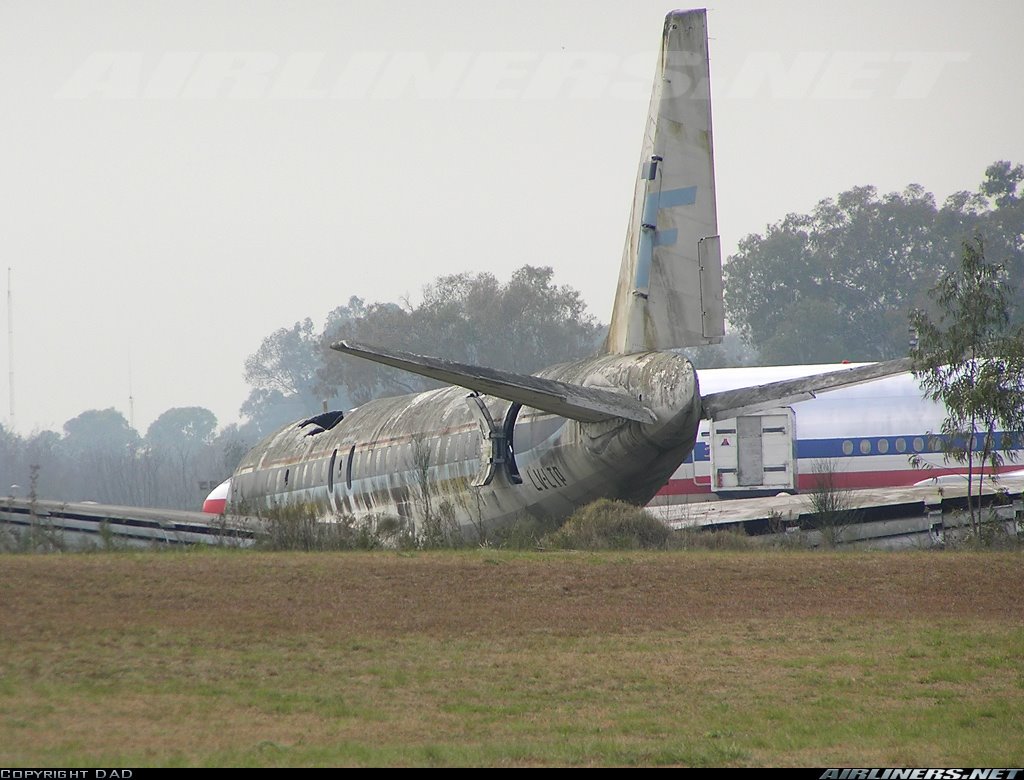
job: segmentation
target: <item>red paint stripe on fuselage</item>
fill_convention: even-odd
[[[834,471],[834,486],[841,489],[862,489],[911,486],[923,480],[941,476],[966,473],[963,468],[934,468],[925,470],[849,471]],[[710,484],[696,484],[692,479],[672,479],[659,491],[658,495],[707,495],[712,492]],[[803,492],[813,490],[817,483],[817,475],[813,473],[799,475],[797,482],[799,490]],[[1019,469],[1021,464],[1011,464],[997,468],[994,473],[1003,473]],[[993,471],[987,468],[984,473],[989,476]]]

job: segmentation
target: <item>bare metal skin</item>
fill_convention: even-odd
[[[539,376],[580,384],[620,388],[653,412],[656,420],[648,424],[615,418],[600,422],[582,422],[527,408],[515,409],[511,402],[491,397],[481,399],[500,432],[513,412],[511,443],[486,435],[473,395],[464,388],[451,387],[416,395],[377,400],[355,409],[331,429],[315,434],[315,424],[285,426],[251,451],[232,476],[231,501],[247,506],[301,504],[360,519],[400,518],[410,525],[421,524],[429,496],[430,509],[464,526],[493,525],[524,515],[546,518],[562,518],[582,504],[602,496],[643,503],[649,500],[693,447],[700,415],[696,375],[689,361],[671,353],[650,353],[640,356],[608,356],[551,367]]]

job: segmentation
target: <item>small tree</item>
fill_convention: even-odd
[[[915,364],[914,374],[929,399],[943,402],[948,413],[942,425],[940,442],[946,459],[967,464],[968,500],[972,530],[978,533],[980,520],[980,495],[985,466],[994,470],[1021,447],[1024,428],[1024,326],[1011,327],[1012,300],[1010,282],[1002,265],[986,262],[982,238],[978,236],[972,241],[965,241],[959,268],[945,272],[931,291],[938,310],[938,321],[919,310],[910,317],[919,338],[911,353]],[[974,502],[974,472],[978,471],[978,502]]]
[[[845,529],[850,525],[858,521],[860,514],[854,507],[852,491],[840,486],[837,479],[837,466],[834,460],[825,458],[816,460],[813,465],[813,485],[808,496],[813,514],[809,522],[812,528],[820,532],[824,544],[829,547],[834,547],[842,542]]]

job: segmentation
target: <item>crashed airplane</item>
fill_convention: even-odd
[[[905,360],[701,397],[695,367],[672,349],[719,342],[724,334],[721,258],[717,222],[705,10],[671,12],[666,19],[609,332],[601,355],[523,375],[344,341],[331,345],[338,352],[435,378],[452,386],[415,395],[380,399],[346,412],[328,412],[288,425],[268,437],[246,455],[220,494],[207,500],[207,511],[299,505],[313,508],[325,518],[345,516],[368,522],[395,517],[417,532],[431,516],[470,528],[492,527],[526,515],[553,521],[567,516],[582,504],[604,497],[646,504],[693,449],[701,417],[722,419],[811,397],[814,392],[909,370]]]

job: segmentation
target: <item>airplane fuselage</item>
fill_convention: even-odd
[[[283,427],[251,450],[231,477],[230,504],[250,509],[303,504],[326,517],[348,516],[363,522],[395,517],[411,529],[434,517],[454,526],[492,527],[525,515],[543,519],[565,517],[580,505],[599,497],[618,498],[641,504],[649,500],[693,448],[700,417],[700,398],[695,371],[688,360],[668,351],[634,355],[609,355],[550,367],[537,376],[630,395],[653,413],[654,422],[644,423],[615,418],[600,422],[580,422],[455,387],[370,402],[335,420],[326,415]]]

